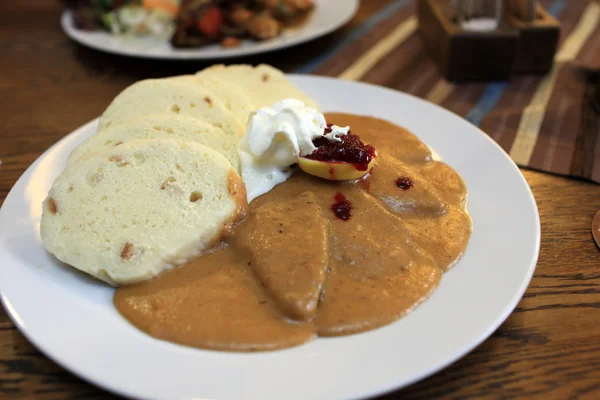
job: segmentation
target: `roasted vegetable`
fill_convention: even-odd
[[[271,39],[279,35],[282,27],[280,23],[275,19],[267,14],[259,14],[251,19],[248,26],[248,30],[251,35],[255,38],[260,40],[264,40]]]
[[[196,18],[195,23],[196,28],[204,35],[210,38],[217,37],[221,29],[223,22],[223,14],[221,10],[216,6],[212,6],[207,9],[200,15]]]

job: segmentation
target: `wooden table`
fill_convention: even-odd
[[[539,206],[542,228],[541,252],[535,275],[524,297],[510,317],[489,339],[468,355],[436,375],[391,395],[385,398],[479,398],[483,397],[576,398],[600,398],[600,251],[593,242],[590,231],[591,218],[600,207],[600,185],[524,170]],[[0,201],[4,199],[17,179],[39,155],[67,133],[99,115],[115,95],[127,85],[140,79],[193,72],[207,65],[199,62],[175,63],[122,58],[101,53],[75,45],[64,36],[59,27],[60,5],[56,1],[25,0],[16,2],[3,1],[0,6],[0,97],[2,104],[0,108]],[[0,398],[102,398],[112,396],[80,380],[39,353],[15,328],[4,310],[0,309]],[[376,0],[363,3],[358,15],[350,25],[333,35],[294,49],[243,60],[250,63],[267,62],[289,71],[326,49],[387,2]]]

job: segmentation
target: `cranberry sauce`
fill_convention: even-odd
[[[350,130],[347,135],[340,136],[341,142],[331,142],[324,137],[315,139],[312,143],[318,148],[312,153],[304,157],[312,160],[330,162],[343,162],[353,164],[358,171],[366,171],[371,160],[376,157],[375,148],[369,145],[366,145],[361,141],[359,136],[353,135]],[[324,134],[331,133],[331,124],[328,124]]]
[[[395,183],[399,189],[404,190],[410,190],[412,189],[414,185],[412,181],[409,177],[399,177],[395,182]]]
[[[341,193],[337,192],[334,197],[334,202],[331,207],[332,210],[336,216],[336,217],[345,221],[349,219],[351,215],[351,204],[349,200]]]

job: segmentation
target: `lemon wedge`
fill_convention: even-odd
[[[319,177],[324,179],[340,181],[343,180],[353,180],[358,179],[369,173],[375,164],[377,158],[376,155],[374,156],[367,166],[366,170],[360,170],[356,168],[355,164],[351,163],[335,161],[321,161],[309,159],[304,157],[300,157],[298,163],[299,168],[308,174]]]

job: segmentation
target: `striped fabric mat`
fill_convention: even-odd
[[[560,42],[553,69],[545,76],[517,76],[506,82],[452,84],[441,78],[433,62],[427,55],[417,31],[418,23],[415,16],[416,0],[393,0],[355,27],[324,53],[298,68],[296,72],[335,76],[343,79],[364,81],[397,89],[434,102],[462,116],[480,128],[504,148],[518,165],[552,173],[577,177],[600,183],[600,104],[594,102],[594,98],[600,99],[600,0],[549,0],[540,2],[562,23]]]

